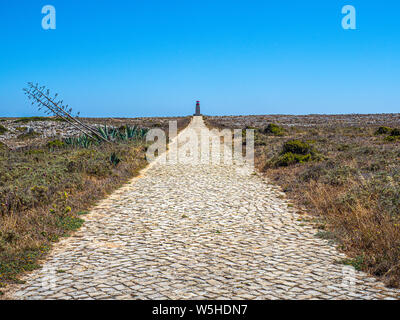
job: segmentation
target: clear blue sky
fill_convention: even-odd
[[[27,81],[39,82],[58,92],[66,102],[83,116],[176,116],[194,113],[195,100],[201,100],[202,113],[212,115],[250,114],[369,113],[400,112],[400,1],[337,0],[268,1],[236,0],[167,0],[114,1],[98,0],[0,0],[0,116],[23,116],[39,114],[21,92]],[[347,3],[357,8],[357,30],[343,30],[341,26],[341,7]],[[47,4],[55,6],[57,13],[57,29],[46,31],[41,28],[41,7]]]

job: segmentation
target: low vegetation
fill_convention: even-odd
[[[147,163],[145,155],[148,145],[145,141],[146,129],[139,127],[138,120],[134,126],[122,125],[115,129],[105,125],[98,129],[111,143],[104,142],[84,136],[68,138],[42,138],[41,146],[34,145],[30,148],[12,150],[0,141],[0,289],[8,283],[17,282],[19,274],[39,267],[38,262],[49,250],[52,244],[62,237],[68,236],[70,232],[79,228],[83,223],[82,215],[99,200],[135,176]],[[190,117],[178,118],[178,130],[184,129],[190,121]]]
[[[146,165],[145,155],[146,145],[143,139],[133,139],[128,141],[121,141],[114,143],[93,144],[87,147],[71,146],[59,140],[51,141],[45,146],[27,151],[11,151],[4,149],[0,149],[0,280],[0,286],[10,281],[15,280],[18,273],[37,267],[37,259],[48,250],[52,242],[56,241],[81,225],[82,221],[76,213],[88,208],[105,195],[124,183]]]
[[[3,135],[6,131],[7,133],[8,129],[1,125],[0,126],[0,135]]]
[[[377,135],[386,135],[383,141],[392,142],[400,140],[400,129],[396,128],[393,129],[385,126],[382,126],[378,128],[378,130],[374,133]]]
[[[32,117],[24,117],[14,120],[14,123],[26,123],[40,121],[55,121],[64,122],[66,121],[61,118],[51,117],[43,117],[36,116]]]
[[[289,166],[298,163],[303,163],[313,161],[318,161],[322,159],[322,156],[318,154],[314,147],[308,143],[304,141],[296,140],[289,140],[283,144],[282,149],[279,155],[275,156],[271,159],[265,163],[264,170],[270,167],[274,167]]]
[[[5,144],[0,141],[0,151],[8,150],[9,149]]]
[[[238,123],[244,127],[256,124],[257,131],[255,137],[255,159],[257,168],[268,176],[274,183],[279,184],[291,199],[295,200],[300,208],[306,208],[308,212],[312,213],[317,226],[320,230],[316,236],[335,241],[339,248],[348,254],[350,258],[337,263],[349,264],[382,278],[389,286],[399,287],[400,281],[400,131],[387,126],[366,125],[353,123],[349,125],[332,125],[323,121],[309,126],[293,125],[285,127],[283,135],[271,134],[270,124],[257,124],[253,117],[251,122],[239,122],[237,116],[232,127],[238,127]],[[229,126],[229,119],[214,117],[207,120],[209,126],[224,128]],[[300,121],[291,119],[287,115],[287,122]]]
[[[16,127],[15,130],[19,132],[24,132],[28,130],[28,128],[26,127]]]
[[[277,125],[273,123],[269,123],[265,128],[259,130],[263,134],[270,135],[270,134],[278,136],[282,136],[285,134],[285,130],[284,128]]]
[[[33,130],[29,130],[29,131],[19,134],[17,137],[18,140],[29,140],[39,136],[41,135]]]

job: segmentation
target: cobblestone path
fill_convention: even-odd
[[[10,297],[16,299],[234,299],[365,299],[399,298],[399,291],[384,288],[383,284],[368,276],[336,262],[345,257],[325,240],[315,237],[317,231],[309,224],[304,222],[278,190],[256,174],[247,173],[236,165],[188,164],[164,164],[155,162],[137,178],[97,205],[86,218],[84,226],[70,238],[66,238],[57,243],[42,268],[24,276],[25,283],[10,291]],[[189,127],[197,131],[205,127],[201,117],[195,117]]]

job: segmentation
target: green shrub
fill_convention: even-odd
[[[399,140],[400,138],[399,136],[391,135],[387,136],[383,139],[385,140],[383,141],[392,142]]]
[[[312,160],[312,158],[311,154],[302,155],[300,154],[295,154],[291,152],[287,152],[279,156],[276,162],[276,166],[287,166],[292,165],[298,163],[303,163],[308,162]]]
[[[57,217],[56,224],[59,228],[68,231],[74,231],[78,229],[83,225],[84,221],[83,219],[76,217],[68,215],[65,216]]]
[[[266,163],[266,167],[276,167],[287,166],[299,163],[305,163],[311,161],[317,161],[325,159],[325,157],[318,153],[312,146],[307,143],[303,141],[297,140],[291,140],[284,143],[281,152]]]
[[[391,132],[392,130],[391,128],[384,126],[380,126],[375,133],[375,134],[379,135],[383,134],[387,134]]]
[[[261,133],[266,134],[271,134],[279,136],[283,136],[285,133],[285,129],[273,123],[269,123],[268,126],[261,130]]]
[[[396,128],[394,128],[390,133],[391,136],[400,136],[400,129]]]
[[[48,147],[51,148],[59,148],[65,146],[65,143],[61,141],[56,139],[57,140],[49,141],[47,144]]]
[[[8,129],[1,125],[0,126],[0,135],[3,135],[6,131],[7,133]]]
[[[358,256],[354,258],[346,258],[338,261],[338,263],[346,265],[353,266],[357,271],[363,270],[364,266],[364,257],[360,256]]]
[[[303,155],[307,155],[313,151],[312,146],[311,147],[308,143],[298,140],[291,140],[286,142],[283,146],[283,148],[281,154],[290,153]]]

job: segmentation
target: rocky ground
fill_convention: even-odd
[[[400,113],[395,114],[355,114],[333,115],[261,115],[227,116],[208,116],[205,118],[212,120],[216,120],[219,124],[224,125],[230,128],[235,128],[254,127],[259,128],[264,127],[269,123],[275,123],[280,125],[289,127],[293,126],[300,127],[343,127],[372,126],[385,125],[389,127],[396,127],[400,125]]]
[[[400,125],[400,114],[349,114],[345,115],[259,115],[237,116],[207,116],[206,118],[212,121],[215,120],[222,126],[226,126],[230,128],[262,127],[272,122],[287,127],[329,127],[370,126],[385,125],[391,127],[395,127]],[[58,138],[63,138],[80,135],[81,133],[78,129],[66,122],[60,121],[28,121],[28,118],[0,118],[0,125],[7,129],[3,134],[0,130],[0,141],[12,149],[34,145],[39,145],[44,143],[51,139]],[[95,127],[107,125],[117,127],[124,125],[135,125],[146,128],[168,128],[168,122],[172,120],[181,120],[185,117],[142,117],[140,118],[81,118],[82,121]]]
[[[0,141],[12,149],[35,145],[41,145],[52,139],[60,139],[74,136],[78,136],[82,134],[80,130],[67,122],[51,120],[41,121],[36,120],[29,121],[29,118],[0,118],[0,125],[6,128],[6,132],[0,133]],[[105,125],[115,127],[119,127],[124,125],[137,126],[144,128],[152,128],[156,127],[163,128],[168,128],[168,122],[172,120],[180,120],[185,117],[161,117],[159,118],[81,118],[80,120],[94,127],[100,127]]]

